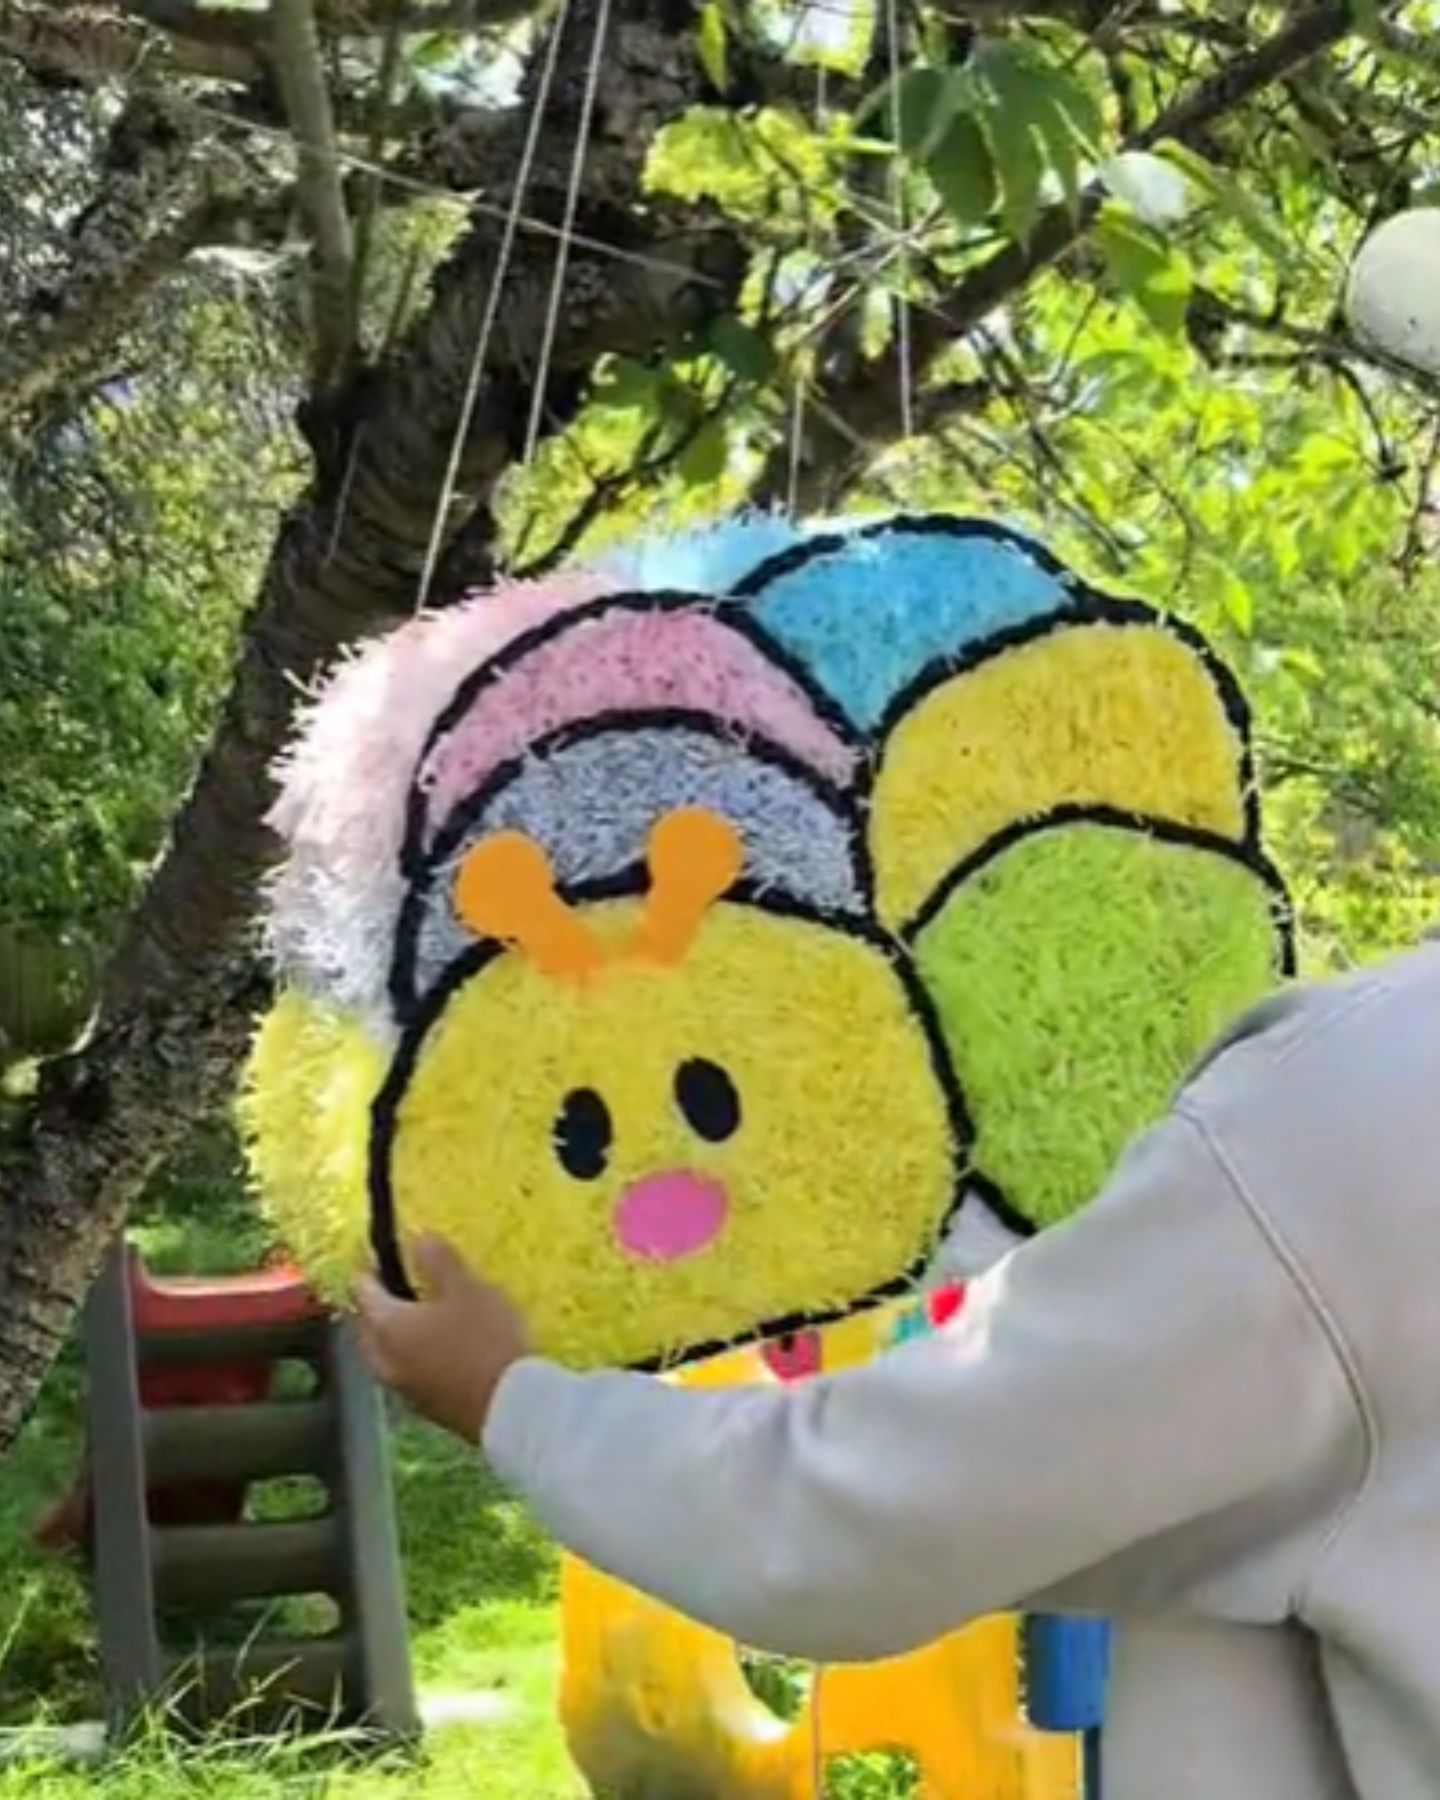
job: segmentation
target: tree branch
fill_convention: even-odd
[[[108,134],[96,197],[79,213],[68,233],[68,269],[64,277],[37,288],[19,310],[18,320],[0,344],[0,424],[10,424],[58,388],[85,377],[99,366],[131,322],[142,299],[209,236],[220,214],[210,166],[203,158],[188,120],[156,95],[138,94],[121,110]]]
[[[236,84],[253,82],[259,68],[250,50],[226,43],[164,38],[137,21],[106,14],[17,5],[12,2],[0,11],[0,55],[15,58],[39,81],[90,86],[104,80],[132,81],[141,77],[151,85],[168,73]]]
[[[204,7],[193,4],[191,0],[117,0],[118,10],[153,29],[198,45],[218,46],[246,54],[256,74],[263,68],[265,14],[240,9]],[[61,0],[61,5],[74,11],[97,12],[94,0]]]
[[[1393,20],[1381,20],[1379,32],[1380,38],[1385,47],[1401,58],[1431,72],[1440,72],[1440,45],[1431,37],[1412,30]]]
[[[1132,0],[950,0],[945,12],[948,18],[966,20],[985,26],[1032,20],[1059,20],[1088,31],[1101,29],[1112,15],[1119,14],[1127,21],[1142,8]],[[1142,10],[1151,11],[1151,6],[1147,3]]]
[[[302,205],[312,236],[312,280],[314,359],[314,384],[317,395],[327,394],[341,377],[355,348],[356,314],[352,284],[353,247],[351,226],[338,162],[334,123],[312,0],[271,0],[275,71],[299,154],[299,188]]]
[[[1440,400],[1440,377],[1407,363],[1337,327],[1325,328],[1294,323],[1281,316],[1259,312],[1237,301],[1201,287],[1194,292],[1190,304],[1191,330],[1204,344],[1218,326],[1239,328],[1295,346],[1296,359],[1334,367],[1358,364],[1380,370],[1428,398]]]
[[[466,32],[512,23],[538,10],[536,0],[446,0],[440,4],[404,4],[395,13],[395,22],[404,35],[437,32]],[[385,0],[321,0],[318,13],[322,31],[340,36],[381,36],[389,29],[392,10]]]
[[[390,0],[318,0],[314,13],[318,30],[324,39],[376,38],[396,29],[404,36],[442,32],[465,33],[515,21],[536,10],[536,0],[443,0],[438,4],[390,4]],[[121,11],[155,30],[188,43],[228,49],[251,60],[256,76],[263,71],[267,46],[266,13],[196,4],[196,0],[117,0]],[[61,6],[87,12],[96,10],[93,0],[60,0]]]
[[[34,308],[24,326],[0,344],[0,426],[9,426],[59,389],[73,385],[98,368],[135,317],[147,295],[174,272],[209,236],[213,208],[207,199],[136,246],[128,257],[108,264],[96,279],[76,280],[64,288],[53,308]]]

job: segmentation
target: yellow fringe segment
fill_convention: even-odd
[[[916,942],[917,962],[939,1013],[951,1056],[978,1130],[976,1163],[1034,1225],[1054,1224],[1098,1193],[1128,1141],[1162,1113],[1199,1051],[1233,1017],[1253,1003],[1276,979],[1279,942],[1269,889],[1249,867],[1205,848],[1165,842],[1125,828],[1074,822],[1022,838],[964,883]]]
[[[871,946],[825,927],[723,903],[710,910],[681,966],[614,963],[583,986],[550,980],[521,954],[497,957],[455,994],[426,1045],[399,1109],[392,1171],[401,1231],[438,1230],[517,1299],[544,1351],[574,1366],[630,1362],[740,1335],[758,1319],[837,1308],[899,1274],[933,1246],[955,1190],[955,1167],[949,1119],[929,1046],[888,957]],[[674,1169],[720,1180],[729,1194],[729,1219],[713,1245],[671,1264],[636,1260],[616,1239],[613,1210],[628,1183]],[[739,1094],[741,1125],[727,1142],[705,1143],[687,1123],[675,1101],[676,1070],[695,1057],[720,1065]],[[555,1155],[554,1128],[567,1094],[585,1088],[601,1096],[613,1127],[607,1167],[597,1180],[576,1180]],[[633,929],[637,908],[627,900],[586,908],[587,919],[608,936]],[[311,1204],[334,1204],[322,1189]]]
[[[293,990],[283,993],[263,1022],[253,1047],[238,1104],[239,1124],[248,1143],[250,1172],[263,1209],[285,1251],[293,1257],[319,1292],[332,1301],[344,1299],[354,1275],[369,1263],[368,1148],[371,1104],[385,1077],[389,1057],[356,1019]]]
[[[1238,739],[1209,670],[1190,647],[1159,626],[1099,623],[1068,627],[996,657],[934,689],[897,723],[883,753],[871,806],[871,839],[880,922],[895,930],[911,920],[948,872],[1004,829],[1065,804],[1109,805],[1239,838],[1244,826]]]

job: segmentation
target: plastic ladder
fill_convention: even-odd
[[[314,1720],[408,1738],[418,1731],[383,1411],[345,1325],[323,1311],[293,1271],[273,1270],[215,1280],[157,1281],[123,1245],[109,1255],[85,1310],[90,1455],[80,1527],[88,1544],[111,1728],[121,1730],[156,1705],[201,1727],[241,1719],[249,1730]],[[324,1595],[337,1609],[337,1627],[314,1637],[268,1632],[262,1622],[241,1645],[206,1643],[204,1623],[239,1603],[274,1602],[299,1595]],[[258,1523],[245,1517],[245,1492],[255,1481],[306,1476],[323,1484],[327,1505],[317,1516]],[[312,1390],[290,1399],[276,1391],[283,1362],[311,1370]],[[202,1622],[198,1634],[173,1629],[176,1608]]]

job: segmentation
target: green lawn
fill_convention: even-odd
[[[29,1765],[0,1770],[0,1800],[111,1800],[112,1796],[254,1800],[393,1800],[466,1796],[468,1800],[572,1800],[584,1791],[568,1765],[556,1717],[555,1551],[514,1504],[490,1488],[472,1456],[424,1428],[405,1422],[397,1432],[395,1455],[417,1678],[426,1692],[495,1694],[504,1710],[481,1726],[446,1727],[430,1734],[421,1765],[353,1767],[345,1758],[249,1747],[198,1758],[157,1741],[102,1773]],[[89,1604],[79,1569],[33,1549],[27,1536],[33,1515],[62,1487],[75,1457],[78,1380],[73,1365],[58,1371],[36,1417],[0,1478],[0,1555],[8,1576],[0,1590],[0,1725],[93,1718],[100,1708]]]
[[[28,1762],[0,1768],[0,1800],[291,1800],[548,1800],[575,1800],[585,1791],[568,1763],[555,1711],[557,1554],[517,1506],[494,1489],[474,1456],[427,1428],[397,1417],[394,1456],[417,1679],[425,1693],[493,1693],[504,1710],[483,1725],[449,1726],[430,1733],[420,1763],[360,1761],[335,1746],[318,1753],[269,1744],[184,1752],[162,1737],[97,1771]],[[100,1695],[89,1601],[79,1566],[42,1553],[29,1542],[33,1520],[69,1483],[79,1450],[80,1358],[71,1350],[57,1369],[21,1441],[0,1471],[0,1727],[91,1719],[99,1714]],[[234,1196],[233,1148],[221,1136],[198,1146],[175,1172],[139,1228],[148,1255],[163,1269],[220,1271],[252,1262],[261,1244],[258,1225]]]

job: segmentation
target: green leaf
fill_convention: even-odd
[[[718,320],[712,328],[710,346],[714,354],[740,382],[750,385],[758,385],[768,381],[775,372],[777,359],[772,345],[764,335],[743,321],[730,314]]]
[[[988,136],[999,181],[1001,214],[1011,235],[1024,242],[1040,209],[1045,177],[1053,178],[1073,210],[1080,202],[1082,157],[1094,155],[1103,124],[1094,98],[1077,80],[1024,47],[1007,43],[989,45],[971,62],[963,76],[966,104]]]
[[[1037,142],[1045,166],[1055,175],[1072,210],[1078,205],[1081,185],[1080,168],[1082,153],[1094,154],[1101,132],[1100,110],[1086,90],[1064,72],[1047,65],[1031,54],[1002,46],[986,54],[980,72],[993,97],[993,107],[1018,133],[1024,126]]]
[[[1219,600],[1227,616],[1241,634],[1248,637],[1252,634],[1254,625],[1254,595],[1249,587],[1232,569],[1221,573]]]
[[[723,419],[713,419],[700,427],[677,460],[676,472],[683,485],[688,489],[713,487],[722,479],[728,466],[730,450],[728,433]]]
[[[701,10],[697,30],[697,51],[703,71],[713,88],[722,95],[729,87],[727,29],[724,12],[716,0],[708,0]]]
[[[1312,651],[1302,648],[1289,647],[1281,652],[1280,661],[1285,668],[1307,681],[1317,683],[1323,681],[1325,670],[1319,659]]]
[[[644,178],[645,190],[669,194],[688,202],[708,198],[743,209],[758,195],[763,198],[765,183],[758,179],[753,160],[747,153],[743,122],[726,108],[697,107],[661,128],[649,151]]]
[[[1092,91],[1081,79],[1062,70],[1053,70],[1052,102],[1066,114],[1074,137],[1083,150],[1098,157],[1105,137],[1105,124],[1102,106]]]
[[[1155,328],[1171,336],[1182,330],[1193,285],[1191,269],[1183,255],[1124,209],[1112,203],[1104,208],[1095,229],[1095,239],[1111,278],[1143,311]]]
[[[983,224],[994,212],[999,196],[997,173],[986,137],[973,117],[961,113],[955,117],[926,164],[927,172],[948,211],[962,225]]]
[[[617,358],[605,364],[597,373],[594,382],[596,402],[607,409],[659,416],[664,409],[661,378],[655,370],[635,361]]]
[[[696,107],[662,127],[651,147],[644,174],[644,189],[689,201],[712,200],[731,215],[744,220],[772,220],[778,209],[803,210],[809,218],[832,199],[834,144],[798,115],[771,108],[747,116],[722,106]]]
[[[1025,243],[1040,209],[1042,184],[1046,166],[1037,136],[1027,118],[1002,107],[990,107],[985,113],[984,126],[989,142],[998,179],[1001,215],[1007,230],[1018,242]]]
[[[1051,103],[1037,109],[1035,128],[1047,157],[1048,163],[1058,180],[1067,205],[1074,214],[1078,212],[1081,195],[1081,177],[1080,148],[1071,130],[1069,120],[1062,110]]]
[[[1283,267],[1290,267],[1299,259],[1295,240],[1279,218],[1240,181],[1185,146],[1173,141],[1167,141],[1158,147],[1157,154],[1178,168],[1223,217],[1228,217],[1241,227],[1255,244]]]
[[[438,31],[418,35],[410,39],[405,52],[406,59],[413,69],[427,71],[443,70],[453,65],[460,52],[461,39],[455,32]]]
[[[954,72],[925,66],[908,69],[896,82],[887,82],[865,102],[856,118],[857,129],[867,123],[899,148],[903,155],[923,163],[939,142],[963,101],[963,90]]]

